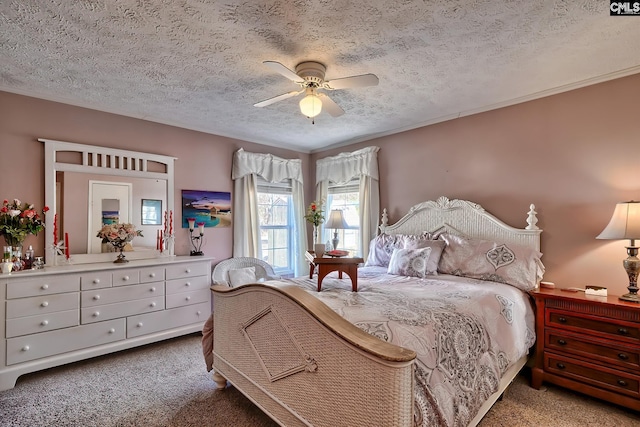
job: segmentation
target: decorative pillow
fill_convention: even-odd
[[[403,248],[404,242],[395,235],[380,234],[373,239],[370,244],[368,257],[365,266],[377,266],[388,267],[390,259],[395,248]]]
[[[423,278],[426,274],[428,261],[432,250],[431,246],[426,248],[414,249],[394,249],[389,264],[387,272],[390,274],[418,277]]]
[[[438,269],[440,273],[449,274],[509,284],[525,291],[531,290],[535,288],[537,281],[541,279],[544,272],[544,267],[540,259],[542,255],[541,253],[526,247],[514,244],[505,244],[497,242],[477,239],[465,238],[446,233],[439,237],[446,242],[446,246],[441,257]]]
[[[230,286],[234,287],[250,283],[255,283],[258,281],[256,280],[255,267],[253,266],[237,269],[232,269],[228,271],[229,281]]]
[[[394,249],[400,249],[404,248],[407,241],[427,241],[431,239],[431,235],[425,232],[421,235],[405,235],[401,234],[393,235],[382,234],[375,237],[370,244],[368,257],[365,266],[379,266],[388,267],[390,259]]]
[[[446,245],[445,241],[441,240],[431,240],[422,236],[404,236],[404,249],[416,249],[430,247],[431,251],[426,269],[426,275],[437,275],[438,266],[441,256]]]

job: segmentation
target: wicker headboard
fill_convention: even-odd
[[[506,224],[488,212],[478,204],[468,201],[454,199],[450,200],[443,196],[434,201],[425,201],[410,208],[407,214],[394,224],[389,225],[386,209],[383,210],[380,232],[384,234],[420,234],[425,232],[436,233],[446,232],[457,235],[492,240],[498,240],[505,243],[517,244],[540,251],[540,235],[542,231],[536,226],[537,220],[535,207],[532,203],[526,220],[528,225],[523,229],[517,229]]]

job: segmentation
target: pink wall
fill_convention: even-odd
[[[621,261],[626,257],[625,242],[594,239],[608,223],[616,202],[640,198],[640,178],[636,175],[640,161],[640,124],[638,104],[640,97],[640,74],[521,104],[417,129],[313,155],[311,160],[372,145],[379,146],[381,205],[388,209],[391,222],[396,221],[414,204],[441,196],[472,200],[513,226],[524,227],[530,203],[535,203],[542,235],[543,260],[547,269],[545,279],[564,287],[596,284],[608,287],[610,295],[625,293],[628,280]]]
[[[536,203],[542,235],[543,260],[547,268],[545,278],[563,287],[597,284],[607,286],[612,294],[626,293],[627,280],[622,264],[625,242],[596,241],[595,237],[606,226],[616,202],[640,198],[640,180],[635,175],[640,157],[640,125],[637,102],[640,97],[640,74],[518,105],[421,128],[341,148],[309,155],[41,100],[0,92],[0,197],[18,197],[39,204],[43,200],[42,149],[36,139],[40,137],[129,149],[176,156],[176,201],[182,188],[232,192],[231,171],[232,152],[241,147],[256,152],[269,152],[285,158],[301,158],[307,174],[307,199],[312,200],[315,159],[371,145],[380,146],[381,204],[388,209],[391,221],[395,221],[414,204],[441,196],[473,200],[512,226],[524,227],[529,204]],[[221,260],[232,255],[232,228],[207,230],[206,254]],[[188,253],[187,234],[185,230],[177,235],[177,253]],[[38,235],[36,246],[40,250],[44,238]]]
[[[151,122],[8,93],[0,91],[0,199],[17,197],[23,201],[34,203],[37,209],[41,209],[44,201],[44,161],[42,144],[36,139],[43,138],[140,151],[178,157],[175,166],[175,187],[176,213],[180,212],[181,189],[188,189],[232,192],[231,163],[233,152],[239,148],[258,153],[270,153],[285,158],[300,158],[304,168],[308,168],[309,155],[296,152],[159,124]],[[203,249],[205,255],[215,257],[215,262],[232,256],[232,227],[224,228],[206,228]],[[176,253],[180,255],[189,254],[188,230],[178,228],[176,234]],[[37,236],[29,236],[24,244],[33,245],[37,256],[43,254],[44,232]]]

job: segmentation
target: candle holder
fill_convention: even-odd
[[[171,234],[164,234],[163,237],[163,243],[166,249],[167,255],[170,256],[174,256],[175,235]]]
[[[190,238],[193,249],[190,253],[191,256],[202,256],[205,254],[200,250],[203,242],[204,230],[204,223],[202,222],[198,223],[198,232],[194,236],[195,226],[195,218],[187,218],[190,235]]]

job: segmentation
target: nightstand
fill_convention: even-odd
[[[531,293],[536,302],[536,351],[531,386],[539,390],[543,382],[548,382],[636,410],[640,410],[640,305],[619,300],[617,296],[599,297],[562,291],[558,289],[539,289]]]

